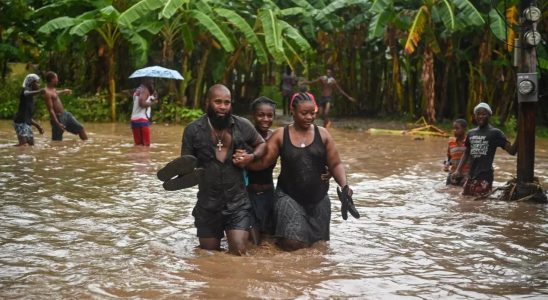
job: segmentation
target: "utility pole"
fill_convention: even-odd
[[[519,38],[515,42],[514,64],[517,68],[517,82],[519,111],[518,116],[518,133],[517,140],[518,144],[517,173],[517,197],[521,198],[535,192],[529,188],[534,182],[535,135],[536,123],[536,116],[538,97],[538,91],[536,46],[541,42],[541,36],[537,29],[537,24],[542,16],[541,10],[536,7],[536,0],[521,0],[519,6]]]

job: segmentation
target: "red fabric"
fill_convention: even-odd
[[[150,127],[148,126],[143,126],[145,127],[136,128],[132,128],[132,129],[134,140],[135,145],[139,145],[150,146]]]
[[[492,184],[489,182],[485,180],[477,180],[467,179],[463,187],[463,195],[476,196],[482,196],[490,192],[492,188]]]
[[[312,93],[308,92],[305,92],[311,99],[313,102],[317,111],[318,108],[317,104],[315,98],[315,97]],[[292,108],[293,106],[293,102],[295,97],[301,93],[295,93],[291,96],[290,105],[289,107]]]

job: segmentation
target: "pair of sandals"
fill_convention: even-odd
[[[163,181],[163,186],[165,190],[172,191],[188,188],[199,184],[201,176],[203,175],[204,169],[202,168],[196,168],[197,162],[196,156],[188,155],[182,155],[167,164],[156,173],[159,180]],[[338,197],[341,202],[341,211],[343,220],[347,220],[348,216],[348,211],[356,219],[360,217],[360,215],[353,202],[352,195],[349,186],[345,185],[342,190],[337,186],[337,190]]]
[[[156,173],[159,180],[163,181],[163,186],[165,190],[172,191],[188,188],[199,184],[202,175],[205,169],[201,168],[196,168],[197,160],[195,156],[189,155],[182,155],[167,164]]]
[[[337,191],[338,197],[341,203],[341,212],[343,220],[347,220],[348,216],[348,211],[356,219],[360,218],[360,215],[355,206],[353,202],[352,195],[352,194],[348,185],[345,185],[342,189],[342,190],[338,187],[337,186]]]

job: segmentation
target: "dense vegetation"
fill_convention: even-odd
[[[498,119],[503,124],[516,114],[515,85],[515,68],[511,66],[512,42],[518,29],[516,0],[495,1],[488,0],[234,0],[7,0],[0,3],[0,70],[3,83],[0,89],[0,117],[10,117],[15,106],[16,94],[10,88],[9,80],[21,80],[9,75],[9,62],[29,62],[29,71],[42,73],[53,69],[59,74],[63,85],[73,87],[78,95],[85,95],[81,100],[67,100],[89,120],[127,119],[130,108],[129,95],[138,82],[127,78],[133,70],[148,65],[159,65],[178,70],[185,78],[184,82],[160,80],[163,101],[157,115],[162,119],[176,121],[194,116],[202,105],[204,90],[211,84],[221,82],[231,86],[237,110],[246,107],[248,102],[262,93],[279,101],[278,85],[281,72],[288,64],[300,76],[311,79],[323,75],[327,67],[331,67],[344,90],[357,99],[357,104],[345,101],[335,101],[335,112],[346,115],[406,117],[411,119],[424,116],[431,122],[469,116],[472,107],[481,100],[491,103]],[[548,70],[546,50],[544,44],[538,47],[539,73]],[[538,30],[545,35],[548,22],[547,2],[539,1],[544,14]],[[540,99],[539,121],[547,124],[548,101]],[[546,88],[546,73],[542,73],[541,86]]]

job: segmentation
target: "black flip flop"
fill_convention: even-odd
[[[197,162],[196,156],[189,155],[184,155],[175,159],[167,164],[157,172],[157,176],[159,180],[163,181],[167,181],[178,175],[182,175],[190,173],[195,169]]]
[[[337,192],[339,199],[341,202],[341,210],[342,218],[347,221],[348,215],[348,211],[356,219],[360,218],[360,215],[356,208],[350,195],[348,195],[349,190],[349,186],[345,185],[341,191],[339,187],[337,187]]]
[[[188,188],[199,184],[201,177],[204,172],[204,168],[196,168],[193,172],[182,175],[180,175],[175,178],[165,181],[163,184],[164,189],[169,191],[173,191]]]

